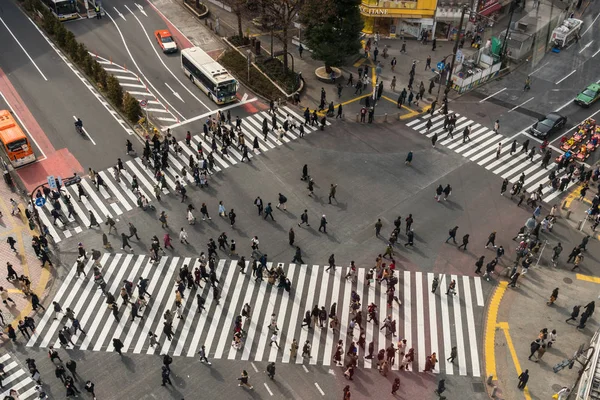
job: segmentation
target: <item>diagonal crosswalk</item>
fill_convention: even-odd
[[[124,162],[125,170],[122,171],[120,181],[115,180],[112,168],[98,172],[106,184],[97,190],[94,183],[87,177],[82,178],[81,183],[87,196],[79,200],[78,190],[75,185],[63,188],[63,192],[71,196],[76,215],[68,218],[67,205],[62,197],[59,201],[65,221],[63,224],[59,219],[54,226],[54,219],[51,215],[53,207],[50,201],[38,208],[41,220],[49,229],[52,236],[57,243],[76,234],[90,226],[89,211],[93,212],[100,225],[109,217],[114,218],[137,207],[137,198],[131,189],[134,175],[141,191],[149,201],[155,199],[154,186],[158,183],[154,175],[154,170],[146,165],[140,157],[135,157]],[[201,135],[192,136],[191,146],[187,146],[183,140],[179,143],[183,151],[179,154],[171,151],[169,158],[169,167],[163,170],[170,191],[175,193],[176,179],[189,188],[191,182],[182,178],[181,170],[186,168],[188,180],[192,176],[189,167],[189,158],[197,155],[197,148],[201,147],[206,155],[212,151],[210,143],[203,139]],[[247,145],[252,148],[254,137],[258,137],[261,153],[273,149],[284,144],[271,132],[265,141],[262,131],[262,120],[267,117],[270,127],[271,115],[266,110],[246,117],[241,124]],[[240,151],[230,147],[229,154],[226,158],[214,152],[215,163],[214,172],[220,172],[241,162],[242,156]],[[298,126],[304,122],[303,116],[285,105],[277,110],[280,125],[287,115]],[[297,129],[288,131],[283,139],[285,144],[300,137]],[[309,125],[304,127],[306,135],[316,131],[318,127]],[[258,153],[249,152],[250,158],[256,157]]]
[[[436,134],[438,135],[438,143],[460,154],[504,179],[508,178],[511,184],[517,182],[522,173],[526,176],[524,187],[529,194],[543,185],[542,198],[545,203],[550,203],[563,193],[559,190],[553,191],[548,177],[552,168],[552,163],[547,170],[541,166],[542,153],[536,152],[532,162],[527,158],[525,153],[521,152],[521,144],[517,149],[517,153],[510,154],[511,145],[514,138],[506,138],[495,133],[492,128],[485,127],[462,115],[455,113],[458,117],[452,138],[443,127],[444,115],[437,113],[433,116],[428,114],[420,118],[415,119],[405,124],[414,130],[430,138]],[[462,133],[466,126],[471,126],[470,141],[463,143]],[[498,143],[502,143],[502,149],[498,159],[496,155]],[[426,128],[427,120],[432,120],[432,125],[428,133]],[[567,173],[564,169],[561,174],[557,173],[559,179]],[[570,181],[567,188],[571,187],[576,182]]]
[[[9,352],[0,356],[0,363],[4,366],[3,370],[4,374],[1,379],[2,388],[0,390],[0,398],[4,399],[11,394],[11,390],[18,392],[18,399],[22,400],[37,399],[39,393],[36,389],[36,384],[28,372],[26,366],[21,365]],[[12,396],[16,398],[14,394]]]
[[[120,338],[124,345],[123,352],[137,354],[171,354],[175,356],[195,357],[201,346],[205,345],[209,359],[246,360],[331,366],[336,343],[342,339],[346,345],[359,339],[359,328],[349,332],[351,294],[353,290],[360,296],[366,343],[374,342],[375,353],[404,338],[409,348],[413,347],[417,355],[413,367],[415,371],[424,369],[427,355],[436,352],[440,361],[434,372],[462,375],[480,376],[481,339],[477,334],[476,322],[482,319],[484,300],[481,278],[475,277],[400,271],[396,294],[400,300],[387,307],[386,283],[367,282],[365,269],[359,267],[355,281],[344,278],[349,269],[343,266],[327,273],[325,266],[276,263],[267,263],[268,267],[281,267],[293,284],[290,293],[267,282],[256,282],[247,264],[247,274],[240,274],[236,260],[219,259],[215,269],[221,293],[219,304],[213,299],[211,285],[201,281],[202,287],[186,288],[183,301],[183,318],[173,320],[174,337],[170,341],[163,333],[163,316],[166,310],[176,310],[174,291],[181,267],[187,265],[192,271],[201,263],[197,258],[163,257],[153,264],[145,255],[104,254],[100,261],[108,292],[115,294],[121,319],[116,319],[107,307],[104,296],[91,277],[92,260],[86,266],[86,277],[77,277],[73,266],[52,300],[59,303],[63,310],[72,309],[85,333],[75,333],[71,339],[78,349],[113,352],[112,338]],[[48,310],[38,322],[36,331],[26,346],[61,347],[56,334],[71,323],[60,314],[56,320],[53,310]],[[143,319],[136,318],[131,322],[131,311],[118,294],[125,278],[135,283],[141,275],[149,280],[147,291],[151,294],[147,306],[141,313]],[[337,315],[340,321],[339,330],[316,327],[309,329],[301,325],[305,313],[316,305],[325,307],[328,313],[333,303],[337,304]],[[232,347],[234,321],[246,302],[252,306],[252,317],[242,326],[246,334],[241,350]],[[378,306],[380,324],[387,314],[397,321],[397,337],[388,336],[382,326],[367,322],[367,305],[372,303]],[[273,313],[277,321],[280,350],[270,344],[269,323]],[[364,358],[366,352],[359,347],[358,365],[367,368],[374,367],[376,363]],[[300,357],[302,346],[307,340],[312,346],[311,359]],[[458,357],[454,364],[445,361],[454,345],[458,347]],[[300,350],[296,358],[291,357],[289,349],[293,339],[297,340]],[[456,296],[445,295],[450,280],[456,280]],[[437,293],[430,292],[431,285],[436,274],[441,281]],[[157,334],[159,343],[153,348],[149,345],[148,333]],[[199,312],[196,297],[199,293],[205,300],[205,311]],[[398,370],[400,356],[391,369]]]

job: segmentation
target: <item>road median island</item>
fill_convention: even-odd
[[[275,86],[263,73],[253,66],[250,69],[250,79],[248,79],[248,62],[246,58],[242,56],[239,52],[233,49],[229,49],[224,52],[218,60],[226,69],[246,86],[249,88],[262,98],[267,100],[276,99],[286,95],[286,94]]]

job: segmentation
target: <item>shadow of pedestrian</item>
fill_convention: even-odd
[[[127,369],[132,372],[135,373],[136,369],[136,366],[134,360],[129,357],[125,354],[122,357],[121,355],[121,360]]]

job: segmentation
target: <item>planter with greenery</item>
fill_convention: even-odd
[[[183,0],[185,6],[187,7],[196,14],[198,18],[204,18],[208,16],[209,12],[208,8],[201,2],[198,0]]]
[[[235,35],[229,37],[228,40],[231,44],[237,47],[247,46],[250,44],[251,40],[247,36],[243,36]]]
[[[111,102],[116,109],[126,114],[130,122],[137,123],[142,114],[141,108],[136,99],[134,106],[130,100],[127,108],[124,99],[124,91],[116,78],[105,71],[101,64],[97,62],[89,52],[84,44],[78,43],[73,33],[67,29],[61,21],[38,0],[19,0],[27,12],[28,11],[33,18],[58,45],[65,54],[95,83],[98,88]]]
[[[284,94],[254,67],[250,67],[250,78],[248,81],[248,68],[247,59],[236,51],[235,49],[229,49],[218,60],[223,66],[239,80],[243,82],[247,86],[257,94],[269,100],[284,97]]]
[[[256,62],[260,69],[288,93],[293,93],[298,89],[299,83],[298,74],[288,69],[284,69],[283,62],[278,58],[271,58],[267,56],[263,56],[261,57],[257,57]]]

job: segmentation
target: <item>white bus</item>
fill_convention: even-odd
[[[78,13],[77,2],[76,0],[42,0],[43,3],[57,16],[59,20],[64,21],[68,20],[77,19],[80,17]]]
[[[209,98],[218,104],[223,104],[236,101],[236,96],[238,83],[228,71],[199,47],[192,47],[181,50],[181,60],[183,71],[196,86],[206,93]]]

